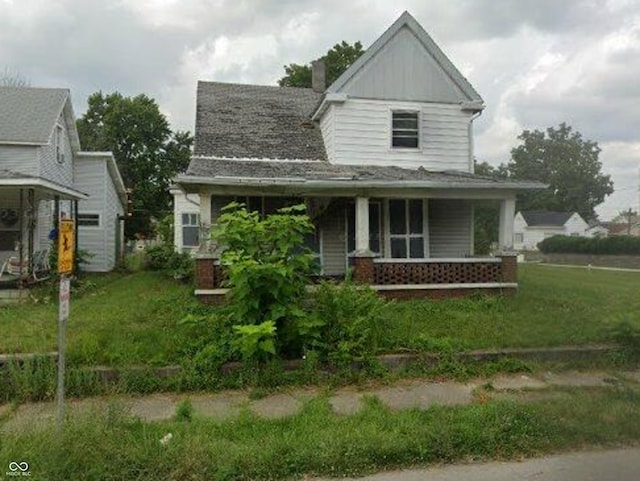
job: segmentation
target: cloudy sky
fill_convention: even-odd
[[[337,42],[361,40],[366,48],[405,10],[412,13],[484,98],[488,107],[476,123],[476,153],[478,158],[496,164],[507,161],[522,129],[544,129],[564,121],[601,146],[603,171],[614,178],[616,192],[597,210],[605,221],[627,207],[639,208],[638,179],[640,163],[640,0],[409,0],[325,1],[291,0],[0,0],[0,70],[20,74],[33,86],[70,87],[77,116],[85,112],[87,95],[98,90],[134,95],[143,92],[155,98],[175,129],[193,130],[196,80],[200,79],[274,85],[288,63],[304,63],[323,54]]]

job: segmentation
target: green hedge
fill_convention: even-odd
[[[620,236],[601,238],[591,238],[562,236],[558,235],[546,239],[538,244],[538,249],[544,253],[562,253],[583,254],[606,255],[640,255],[640,237]]]

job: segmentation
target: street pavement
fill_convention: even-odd
[[[580,452],[530,459],[520,462],[494,462],[478,464],[454,465],[412,470],[393,471],[360,478],[341,478],[342,481],[356,480],[361,481],[636,481],[640,480],[640,448],[626,448],[614,450]],[[314,481],[329,481],[324,479],[317,479]]]

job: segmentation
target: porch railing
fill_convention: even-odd
[[[436,284],[473,284],[498,283],[504,281],[502,262],[502,258],[438,258],[416,259],[391,259],[382,258],[373,260],[374,267],[373,278],[375,285],[413,285]]]

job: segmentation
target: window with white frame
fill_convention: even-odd
[[[65,158],[64,153],[64,131],[62,125],[57,125],[56,128],[55,138],[56,154],[56,161],[61,164],[64,163]]]
[[[514,236],[514,243],[518,244],[522,244],[523,242],[523,233],[515,233]]]
[[[101,224],[101,217],[99,213],[78,213],[77,224],[80,227],[90,227],[99,228]]]
[[[419,115],[418,111],[392,111],[392,125],[391,148],[412,148],[417,149],[419,146]]]
[[[389,202],[389,229],[390,257],[395,258],[425,258],[425,239],[424,226],[423,203],[422,199],[391,199]]]
[[[183,246],[190,247],[197,247],[199,244],[200,218],[199,214],[195,213],[182,213],[182,230]]]

